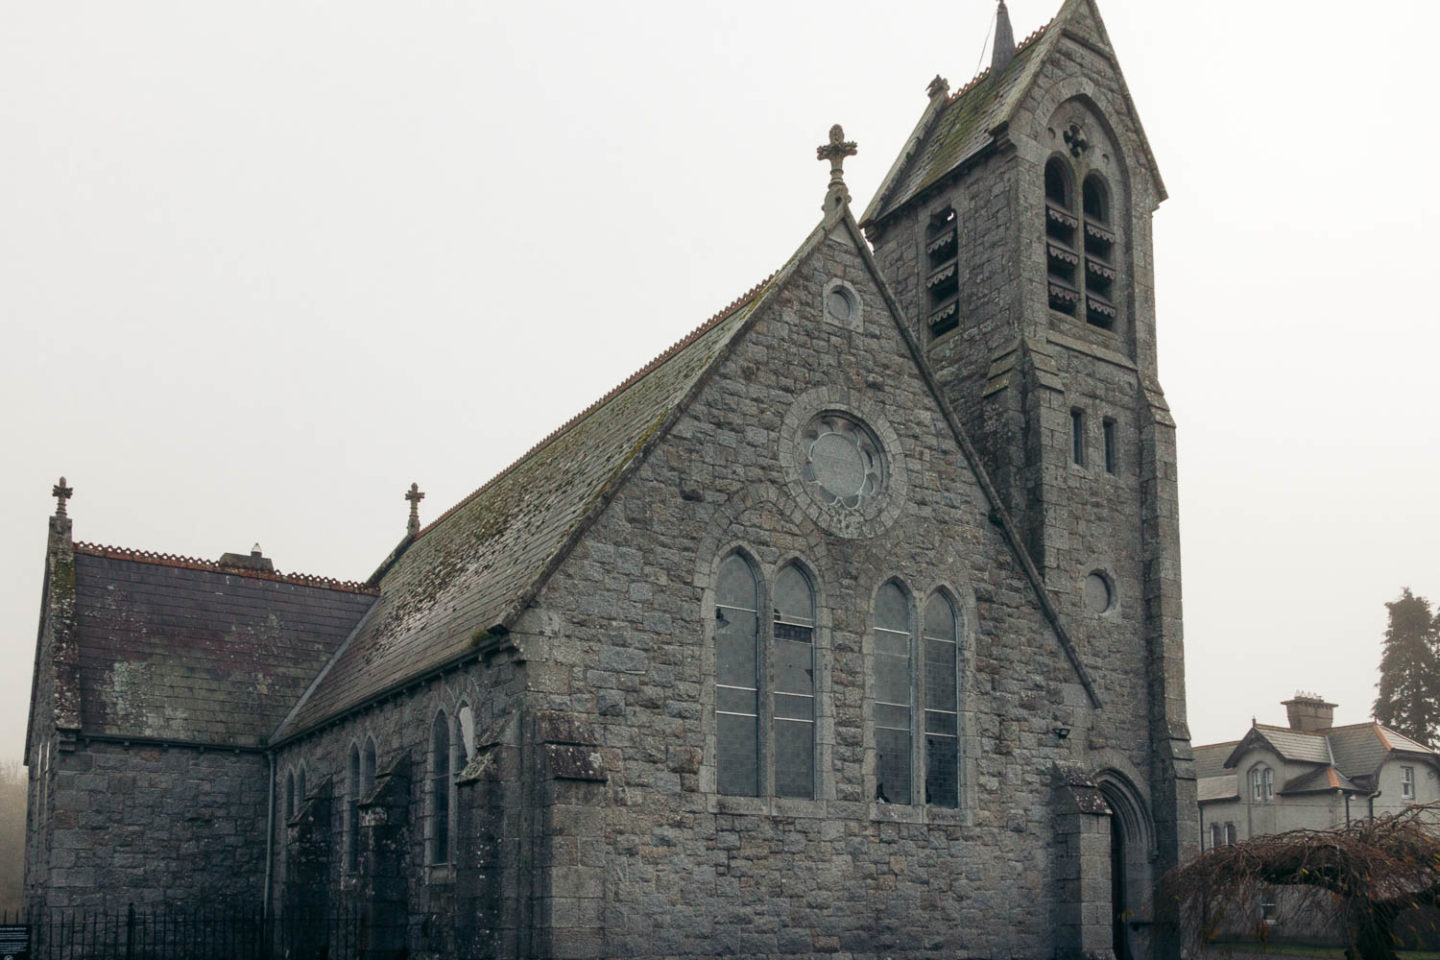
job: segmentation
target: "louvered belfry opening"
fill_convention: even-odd
[[[958,307],[958,241],[957,218],[953,208],[947,207],[932,216],[927,231],[926,249],[929,267],[926,283],[929,307],[928,321],[932,337],[937,337],[957,328],[959,324]]]
[[[1085,255],[1086,319],[1090,324],[1106,329],[1113,328],[1117,312],[1111,292],[1117,275],[1113,265],[1113,254],[1116,238],[1110,224],[1108,189],[1099,174],[1092,174],[1085,178],[1082,190],[1082,201],[1084,220],[1084,251]]]
[[[1045,169],[1045,210],[1049,306],[1053,309],[1071,315],[1075,315],[1079,299],[1079,293],[1076,274],[1080,259],[1076,246],[1076,234],[1080,224],[1073,210],[1073,191],[1070,171],[1062,159],[1055,157],[1047,162]]]

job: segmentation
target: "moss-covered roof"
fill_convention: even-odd
[[[775,281],[773,276],[744,295],[540,443],[421,532],[380,576],[380,598],[279,732],[282,737],[304,729],[466,654],[493,632],[506,630],[588,519],[601,507],[615,484],[759,304]]]
[[[996,72],[988,68],[951,96],[932,120],[913,154],[897,168],[872,200],[861,222],[866,225],[883,218],[944,177],[989,145],[997,128],[1009,121],[1043,60],[1044,54],[1059,32],[1053,22],[1039,30],[1018,45],[1015,57],[1002,71]]]

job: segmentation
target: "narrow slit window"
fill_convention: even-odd
[[[759,794],[759,738],[758,584],[753,570],[743,557],[732,553],[722,561],[719,569],[715,615],[717,787],[721,794],[754,796]]]
[[[883,585],[876,597],[874,615],[874,724],[876,759],[876,800],[895,804],[912,803],[912,706],[913,674],[911,655],[911,627],[909,601],[905,592],[893,581]]]
[[[1083,411],[1077,408],[1072,408],[1071,413],[1072,441],[1072,462],[1079,466],[1085,466],[1085,448],[1084,437],[1085,419]]]
[[[1116,458],[1116,425],[1113,419],[1107,418],[1102,421],[1104,450],[1104,462],[1106,473],[1115,474],[1117,469]]]
[[[813,798],[815,775],[815,660],[814,641],[815,619],[814,593],[809,580],[799,568],[792,564],[782,569],[775,582],[773,728],[775,777],[775,794],[779,796]]]

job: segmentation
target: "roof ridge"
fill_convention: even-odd
[[[94,557],[126,560],[156,565],[218,573],[368,595],[378,595],[378,589],[356,581],[342,581],[323,576],[297,573],[281,573],[224,565],[214,561],[166,553],[82,542],[77,542],[73,545],[75,552]]]
[[[969,81],[950,95],[947,101],[947,105],[955,102],[979,85],[992,72],[992,67],[987,66],[978,73]],[[1016,45],[1015,52],[1017,56],[1029,46],[1039,39],[1054,22],[1054,17],[1050,21],[1035,30],[1027,37]]]
[[[453,514],[578,423],[642,378],[652,372],[752,301],[781,271],[776,270],[691,331],[626,379],[556,428],[477,488],[456,502],[417,533],[414,540],[418,541]]]

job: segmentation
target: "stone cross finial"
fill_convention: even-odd
[[[410,537],[418,534],[420,527],[418,508],[419,502],[424,499],[426,495],[418,489],[418,483],[413,483],[404,498],[410,503],[410,509],[407,530]]]
[[[944,96],[948,96],[950,87],[948,80],[937,73],[935,77],[930,83],[927,88],[927,93],[932,100],[938,97]]]
[[[67,500],[73,496],[73,488],[67,486],[66,479],[62,476],[57,484],[52,487],[52,496],[57,497],[57,504],[56,517],[67,517]]]
[[[822,208],[827,214],[835,206],[848,203],[851,199],[843,179],[843,164],[845,157],[852,156],[858,152],[857,144],[852,141],[845,141],[843,128],[838,123],[830,128],[828,144],[817,147],[817,159],[831,161],[831,178],[828,185],[826,199]]]

